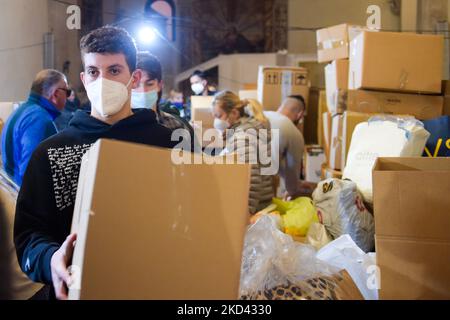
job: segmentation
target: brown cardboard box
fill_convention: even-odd
[[[327,62],[340,59],[345,59],[349,57],[349,45],[350,41],[366,28],[360,26],[345,24],[341,24],[334,26],[317,30],[316,35],[317,44],[318,48],[318,62]]]
[[[214,118],[213,113],[212,104],[214,97],[210,96],[205,97],[203,96],[191,96],[191,121],[201,121],[203,129],[210,129],[214,127]]]
[[[330,156],[328,160],[328,164],[330,168],[335,170],[339,170],[343,169],[342,156],[343,147],[342,149],[343,129],[343,115],[337,114],[332,117],[331,139],[330,150]]]
[[[250,169],[249,165],[239,164],[179,164],[174,164],[169,150],[115,141],[99,140],[83,159],[78,186],[72,229],[78,236],[72,263],[81,280],[79,290],[74,286],[69,293],[70,299],[173,299],[177,300],[216,299],[236,299],[238,295],[243,239],[248,219],[248,204]]]
[[[26,300],[32,297],[35,293],[41,289],[43,285],[39,283],[32,282],[23,272],[20,267],[17,258],[13,236],[17,196],[19,187],[14,184],[4,171],[0,171],[0,300]]]
[[[405,33],[383,32],[363,32],[350,43],[349,89],[367,89],[431,93],[441,93],[441,87],[443,64],[443,36]]]
[[[349,90],[347,94],[347,110],[365,113],[377,113],[400,114],[409,114],[420,120],[429,120],[441,116],[443,107],[443,97],[436,95],[425,95],[398,93],[363,90]]]
[[[327,104],[329,111],[333,114],[337,113],[341,113],[344,111],[338,109],[339,104],[338,99],[339,90],[348,90],[348,67],[349,63],[348,59],[339,59],[341,60],[336,60],[329,64],[325,68],[326,91],[327,99]]]
[[[308,105],[310,83],[309,82],[307,69],[298,67],[280,67],[260,66],[258,78],[258,99],[262,104],[265,110],[276,111],[279,107],[284,99],[290,95],[300,95],[304,98],[307,105]]]
[[[381,282],[380,299],[450,299],[450,270],[449,266],[450,256],[450,198],[448,194],[450,187],[450,158],[421,158],[378,158],[373,170],[373,184],[374,212],[376,232],[376,241],[377,263],[380,269]]]

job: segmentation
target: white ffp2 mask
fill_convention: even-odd
[[[192,90],[196,95],[200,95],[205,89],[204,85],[200,83],[194,83],[191,87]]]
[[[131,77],[127,85],[125,85],[119,82],[110,80],[104,78],[100,78],[86,86],[87,94],[93,108],[103,117],[112,116],[120,112],[129,98],[128,87],[132,80]]]

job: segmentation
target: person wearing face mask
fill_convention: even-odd
[[[276,112],[272,111],[265,111],[264,114],[269,119],[272,129],[277,129],[279,133],[279,141],[273,141],[272,147],[272,151],[278,150],[279,154],[279,175],[281,179],[281,189],[285,197],[289,197],[294,198],[308,192],[309,184],[300,180],[300,175],[303,156],[304,145],[305,145],[302,133],[298,130],[297,125],[303,120],[305,109],[305,102],[302,96],[296,95],[292,95],[283,100],[282,104]]]
[[[162,74],[162,67],[160,62],[157,57],[147,52],[139,52],[137,58],[137,68],[143,73],[140,81],[138,87],[132,90],[132,94],[131,105],[133,109],[152,109],[156,114],[157,122],[173,131],[179,129],[186,130],[191,140],[191,151],[194,151],[195,136],[194,131],[189,122],[177,115],[162,111],[159,104],[161,99],[163,87]]]
[[[6,172],[14,181],[19,187],[22,183],[22,180],[32,153],[41,142],[53,135],[57,133],[55,123],[55,119],[59,117],[66,103],[67,98],[70,94],[67,83],[66,77],[60,71],[48,69],[39,72],[33,82],[28,100],[17,109],[9,118],[2,133],[2,155],[3,165]]]
[[[183,93],[172,89],[169,94],[169,98],[161,105],[161,111],[172,114],[178,116],[182,118],[185,118],[186,114],[185,113],[185,108],[184,104]]]
[[[148,109],[131,110],[131,90],[139,86],[142,72],[136,68],[137,49],[134,41],[125,29],[110,26],[106,26],[91,32],[82,38],[80,44],[84,70],[81,74],[81,78],[92,106],[91,114],[80,110],[76,112],[67,129],[40,144],[31,157],[17,201],[14,231],[14,238],[18,260],[23,271],[31,280],[51,286],[50,293],[58,299],[67,299],[67,287],[71,280],[68,268],[76,238],[70,231],[79,173],[83,154],[100,138],[113,139],[167,148],[173,148],[177,142],[171,140],[171,130],[159,124],[155,112]]]
[[[190,80],[191,84],[191,88],[193,92],[196,96],[213,96],[216,92],[211,90],[211,91],[208,83],[207,78],[205,73],[199,70],[197,70],[191,75]]]
[[[224,143],[226,147],[221,154],[222,155],[235,153],[243,157],[251,164],[251,179],[249,199],[249,213],[254,214],[268,206],[271,202],[274,195],[273,184],[273,176],[262,174],[261,169],[268,164],[260,162],[261,147],[269,158],[271,155],[271,140],[270,123],[264,115],[262,111],[262,106],[255,100],[251,99],[241,101],[237,95],[230,91],[223,91],[216,94],[212,103],[214,119],[214,127],[223,133]],[[252,163],[248,160],[256,156],[256,163]]]

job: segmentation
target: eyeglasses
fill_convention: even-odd
[[[66,96],[69,97],[71,95],[72,91],[71,89],[63,88],[57,88],[57,90],[62,90],[66,92]]]

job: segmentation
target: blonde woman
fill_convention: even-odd
[[[254,99],[242,100],[235,94],[229,91],[223,91],[216,94],[213,101],[213,113],[215,118],[214,127],[224,133],[223,135],[226,146],[222,154],[231,153],[235,153],[247,163],[252,164],[251,169],[251,179],[249,201],[249,212],[253,214],[269,205],[274,195],[272,175],[264,175],[261,169],[270,165],[266,160],[271,157],[271,143],[270,124],[268,120],[264,115],[262,111],[262,106]],[[261,159],[264,155],[267,159]]]

